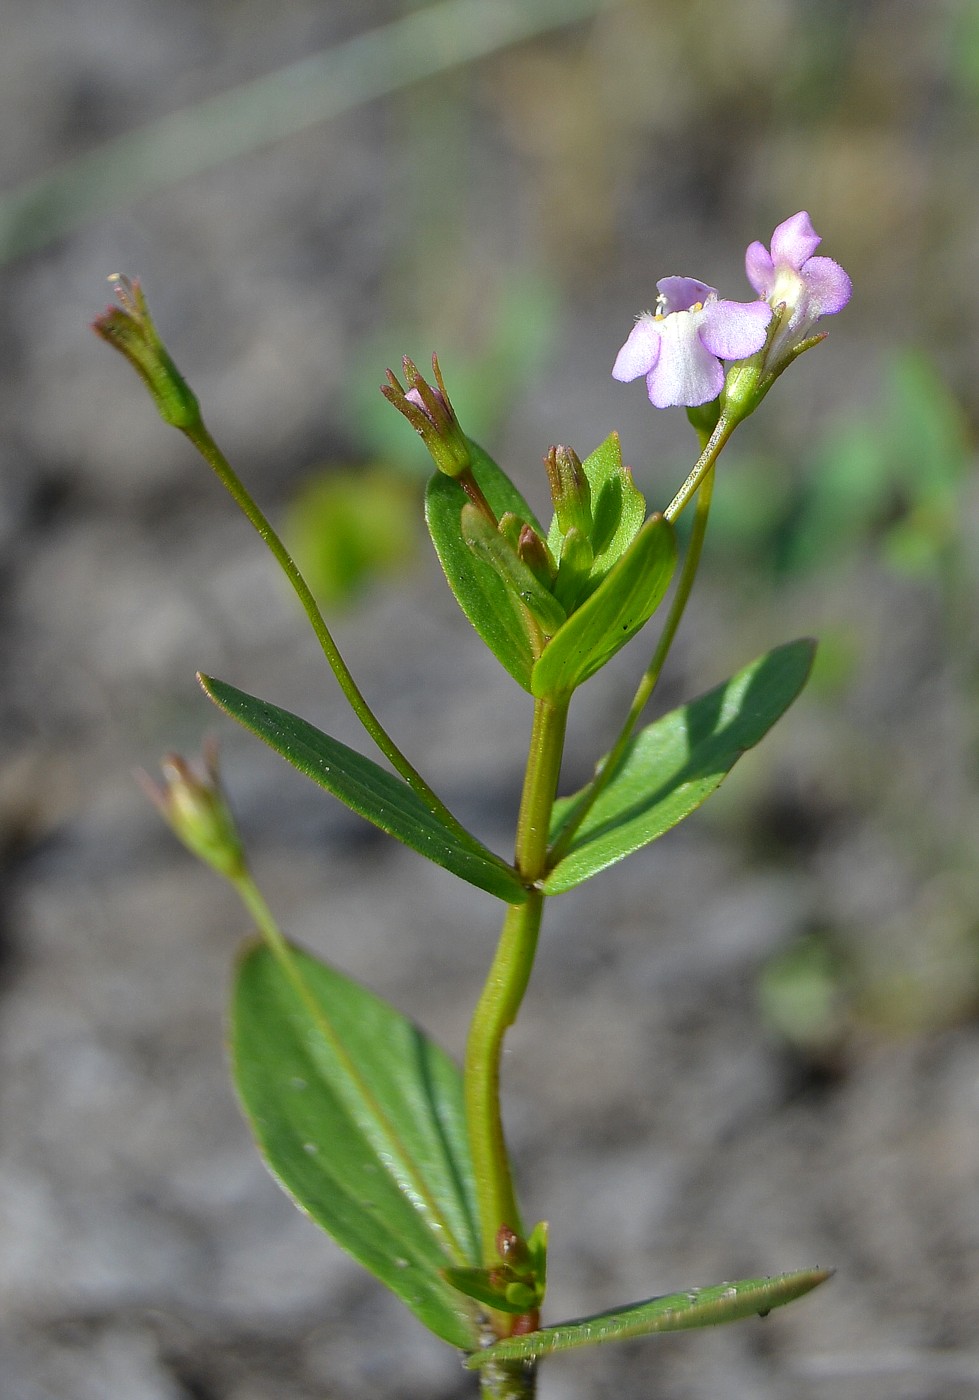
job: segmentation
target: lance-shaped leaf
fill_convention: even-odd
[[[635,1338],[658,1333],[710,1326],[767,1313],[806,1294],[832,1275],[832,1270],[816,1269],[689,1290],[648,1300],[610,1311],[548,1327],[520,1336],[503,1339],[469,1356],[464,1364],[474,1370],[491,1362],[535,1359],[551,1353],[612,1341]]]
[[[612,777],[582,820],[567,850],[547,876],[543,885],[548,894],[563,893],[665,833],[698,807],[716,789],[742,753],[757,743],[799,694],[809,674],[816,645],[811,639],[801,639],[771,650],[719,686],[646,727],[630,742]],[[551,832],[552,844],[589,798],[587,789],[554,804]]]
[[[530,690],[530,675],[535,659],[522,603],[491,563],[476,554],[464,538],[461,521],[463,508],[469,499],[457,481],[437,472],[428,485],[426,493],[426,518],[431,538],[448,582],[463,612],[491,651],[523,689]],[[498,519],[509,512],[543,534],[530,509],[504,472],[473,443],[473,475]]]
[[[348,1252],[403,1300],[425,1325],[450,1344],[468,1350],[478,1342],[478,1308],[442,1276],[446,1268],[473,1267],[479,1260],[477,1214],[471,1165],[466,1142],[461,1076],[454,1063],[411,1022],[367,989],[298,949],[284,945],[276,954],[263,944],[249,945],[239,962],[231,1010],[231,1047],[234,1081],[244,1110],[269,1169],[293,1200]]]
[[[220,680],[202,675],[199,679],[206,693],[220,708],[287,760],[290,764],[376,826],[455,875],[511,904],[524,902],[527,892],[515,870],[469,833],[446,823],[439,814],[432,812],[406,782],[294,714],[248,694]]]
[[[650,516],[626,552],[610,570],[602,582],[550,640],[532,669],[531,690],[536,697],[558,698],[569,694],[598,670],[646,623],[664,596],[676,562],[676,544],[672,525],[661,515]]]

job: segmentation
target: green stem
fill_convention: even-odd
[[[480,1369],[480,1394],[483,1400],[532,1400],[536,1392],[536,1363],[504,1362],[488,1363]]]
[[[714,485],[714,471],[712,463],[702,478],[699,486],[692,530],[680,575],[667,618],[649,666],[642,677],[623,725],[607,755],[602,760],[584,798],[564,826],[549,855],[549,866],[553,868],[564,856],[581,824],[614,773],[633,734],[640,717],[655,689],[682,619],[699,566],[708,520]]]
[[[382,753],[432,813],[460,835],[468,835],[465,829],[446,807],[401,751],[373,713],[356,684],[339,650],[305,579],[270,522],[258,506],[215,442],[207,428],[200,420],[196,426],[184,429],[186,435],[213,470],[222,484],[268,548],[295,592],[344,695],[368,734]]]
[[[536,699],[530,747],[518,819],[515,849],[515,866],[526,881],[532,883],[540,879],[546,872],[549,825],[558,783],[565,736],[569,697],[561,701]]]
[[[741,419],[726,412],[722,412],[696,463],[686,479],[664,512],[665,517],[671,522],[675,520],[699,489],[702,483],[715,464],[718,456]]]
[[[505,1140],[499,1098],[501,1053],[506,1030],[513,1024],[529,982],[541,924],[544,896],[538,888],[532,888],[525,903],[508,906],[496,953],[472,1021],[465,1054],[464,1081],[468,1134],[473,1162],[485,1266],[498,1266],[496,1237],[501,1224],[523,1233]],[[540,879],[546,867],[548,826],[557,786],[567,717],[567,702],[536,701],[534,723],[517,828],[515,865],[529,885]]]
[[[501,1224],[523,1235],[500,1109],[500,1066],[505,1033],[515,1019],[530,978],[542,917],[544,895],[535,889],[524,904],[508,906],[493,963],[475,1011],[468,1036],[464,1067],[464,1084],[467,1124],[479,1211],[484,1267],[496,1267],[499,1263],[496,1239]]]
[[[254,920],[256,927],[269,948],[283,966],[292,966],[288,945],[265,899],[250,872],[246,870],[242,875],[231,881],[232,885],[248,912]]]

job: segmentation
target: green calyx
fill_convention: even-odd
[[[193,429],[201,424],[200,408],[196,397],[177,369],[158,333],[151,317],[139,280],[116,274],[109,280],[114,283],[119,304],[110,307],[92,323],[96,333],[126,357],[145,383],[163,420],[182,431]]]

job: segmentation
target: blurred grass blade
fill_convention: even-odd
[[[280,754],[286,761],[373,824],[452,873],[508,903],[522,903],[528,895],[515,870],[468,832],[446,825],[402,779],[292,713],[254,697],[220,680],[200,675],[201,686],[218,707]]]
[[[254,151],[373,100],[547,31],[589,17],[618,0],[470,0],[442,0],[267,74],[121,135],[0,197],[0,263],[45,245],[76,226],[242,154]]]
[[[806,1294],[831,1276],[833,1270],[815,1269],[706,1287],[655,1298],[616,1310],[544,1328],[525,1335],[506,1338],[469,1356],[464,1364],[472,1370],[491,1362],[532,1359],[578,1347],[672,1331],[704,1327],[738,1320],[756,1314],[761,1316]]]

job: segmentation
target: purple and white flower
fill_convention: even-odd
[[[802,210],[780,224],[773,232],[769,251],[757,240],[747,248],[745,262],[747,277],[756,292],[780,313],[780,322],[765,362],[774,366],[784,359],[786,352],[805,340],[821,317],[837,313],[846,306],[852,291],[850,278],[840,265],[830,258],[812,255],[822,240],[815,232],[808,212]]]
[[[656,311],[641,314],[616,359],[611,375],[624,383],[644,375],[649,399],[658,408],[701,405],[719,397],[726,376],[721,361],[742,359],[757,352],[764,344],[773,311],[765,300],[743,303],[719,299],[716,289],[694,279],[676,276],[659,280]]]

